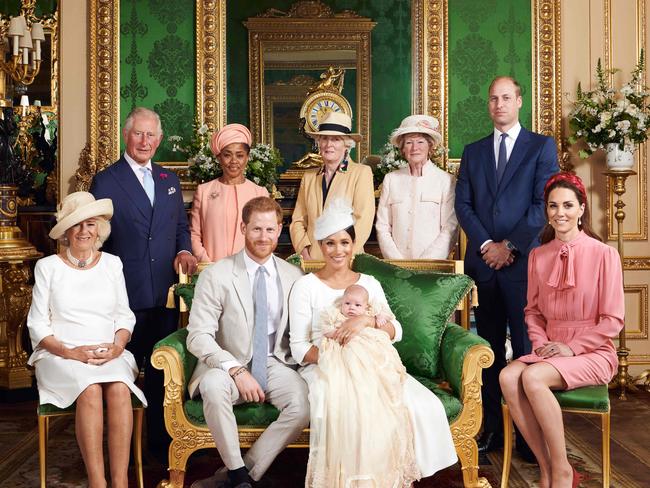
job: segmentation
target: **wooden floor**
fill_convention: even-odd
[[[38,486],[38,438],[36,418],[36,393],[32,391],[8,392],[0,390],[0,487],[23,488]],[[626,403],[612,396],[612,433],[611,437],[612,487],[625,488],[650,487],[650,393],[644,391],[631,395]],[[74,420],[70,417],[61,417],[52,422],[49,452],[48,487],[69,488],[86,486],[84,467],[74,437]],[[584,478],[580,486],[584,488],[601,487],[600,436],[598,419],[575,415],[567,415],[565,421],[567,442],[570,459]],[[300,488],[303,484],[307,450],[287,450],[275,461],[268,474],[271,487]],[[198,453],[189,460],[186,487],[193,481],[211,475],[218,463],[215,449]],[[514,458],[510,487],[535,487],[538,474],[536,466]],[[454,488],[462,486],[460,468],[454,466],[418,483],[417,488],[441,487]],[[493,486],[499,486],[501,467],[501,453],[494,453],[480,460],[482,476],[486,476]],[[145,453],[145,481],[147,487],[154,487],[166,474],[166,467]]]

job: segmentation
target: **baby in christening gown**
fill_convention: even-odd
[[[413,431],[409,413],[403,401],[403,386],[406,376],[406,371],[386,332],[375,328],[366,327],[344,345],[324,336],[320,347],[316,381],[310,389],[311,419],[310,452],[305,486],[320,488],[407,488],[420,477],[414,454]],[[324,334],[341,326],[348,318],[366,314],[374,316],[378,327],[395,318],[390,310],[370,304],[367,290],[359,285],[351,285],[334,305],[324,310],[321,316]]]

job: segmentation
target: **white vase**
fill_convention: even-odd
[[[606,145],[606,160],[608,168],[614,170],[628,170],[633,168],[634,164],[634,150],[624,149],[622,151],[617,143],[610,143]]]

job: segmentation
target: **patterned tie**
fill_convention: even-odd
[[[497,183],[499,183],[505,171],[505,168],[507,164],[507,154],[506,145],[505,141],[508,136],[508,133],[501,133],[501,138],[498,155],[497,170]]]
[[[251,372],[253,376],[257,381],[262,389],[266,391],[267,381],[268,332],[268,305],[267,300],[266,277],[267,271],[263,266],[259,266],[255,276],[254,297],[255,312],[254,319],[253,354]]]
[[[143,175],[143,183],[144,189],[149,199],[152,207],[154,203],[155,187],[154,183],[153,178],[149,169],[145,167],[141,167],[140,170]]]

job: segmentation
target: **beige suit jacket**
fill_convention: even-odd
[[[227,361],[236,361],[245,366],[252,360],[252,343],[254,324],[254,307],[249,278],[247,273],[242,250],[237,254],[222,259],[203,270],[199,276],[196,286],[189,319],[187,345],[189,351],[199,359],[187,389],[192,397],[196,394],[202,376],[211,368],[221,368],[221,363]],[[283,298],[282,316],[276,335],[276,341],[273,353],[283,363],[291,365],[296,364],[290,354],[288,327],[288,296],[294,281],[304,274],[299,268],[273,255],[281,281]]]
[[[369,237],[374,220],[375,208],[374,189],[371,168],[365,165],[349,162],[346,172],[337,172],[332,181],[325,206],[334,198],[341,197],[348,200],[354,211],[356,239],[354,253],[363,253],[363,247]],[[313,259],[324,259],[314,235],[316,219],[323,213],[323,202],[322,181],[324,176],[319,169],[312,169],[305,172],[302,179],[290,227],[290,233],[292,244],[296,252],[300,253],[305,247],[310,246],[310,254]]]

